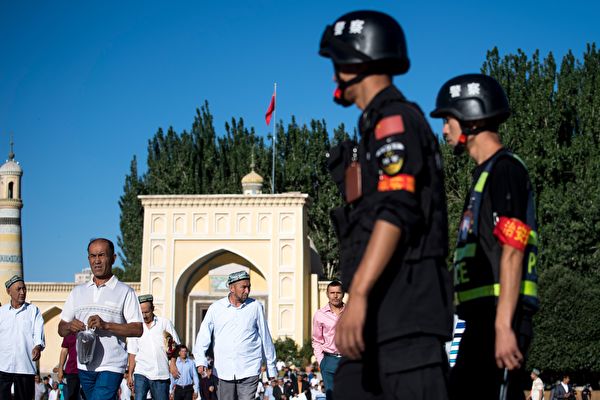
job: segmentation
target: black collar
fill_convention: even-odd
[[[359,119],[359,130],[361,134],[363,134],[373,127],[374,122],[378,121],[380,118],[379,114],[384,106],[391,101],[406,101],[406,97],[402,93],[395,85],[391,84],[383,89],[373,97],[373,98],[365,108]]]

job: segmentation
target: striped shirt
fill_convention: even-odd
[[[318,363],[320,364],[324,356],[324,352],[331,353],[338,353],[338,350],[335,344],[335,329],[339,316],[332,311],[329,304],[327,304],[316,312],[313,318],[312,343],[313,351]]]
[[[120,323],[131,323],[143,321],[140,307],[135,292],[132,288],[121,282],[113,275],[107,282],[99,286],[94,283],[93,279],[86,283],[76,286],[69,295],[64,305],[60,318],[66,322],[71,322],[74,318],[86,324],[91,315],[99,315],[105,322]],[[123,374],[127,366],[126,338],[114,334],[108,331],[96,331],[98,343],[96,343],[93,360],[86,365],[78,362],[78,369],[89,371],[109,371]]]

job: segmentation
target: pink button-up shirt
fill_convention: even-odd
[[[313,351],[318,363],[320,364],[324,356],[323,352],[334,353],[339,353],[335,344],[335,329],[339,316],[332,311],[329,304],[327,304],[316,312],[313,318],[312,343]]]

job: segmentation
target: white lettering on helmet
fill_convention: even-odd
[[[460,97],[461,93],[461,86],[459,85],[452,85],[451,87],[450,85],[449,91],[452,98],[459,97]]]
[[[334,26],[334,35],[337,36],[342,35],[345,27],[346,23],[345,21],[338,21]]]
[[[467,86],[467,90],[469,95],[479,95],[480,93],[480,84],[478,83],[469,83]]]
[[[363,28],[365,21],[363,20],[352,20],[350,23],[349,33],[354,34],[358,34],[362,33]]]

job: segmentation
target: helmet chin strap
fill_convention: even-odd
[[[461,132],[460,136],[459,136],[457,144],[455,145],[453,149],[453,153],[455,156],[459,156],[463,154],[466,148],[467,135]]]
[[[470,128],[461,123],[461,127],[462,131],[458,139],[458,143],[453,150],[453,154],[458,156],[463,154],[466,148],[466,143],[469,136],[473,136],[478,134],[488,129],[489,128],[485,126],[474,128]]]
[[[345,97],[345,90],[349,87],[355,84],[360,82],[369,75],[364,73],[359,74],[355,77],[347,81],[342,80],[339,73],[336,68],[336,79],[338,83],[338,87],[334,90],[334,102],[344,107],[349,107],[354,103],[349,101]]]

